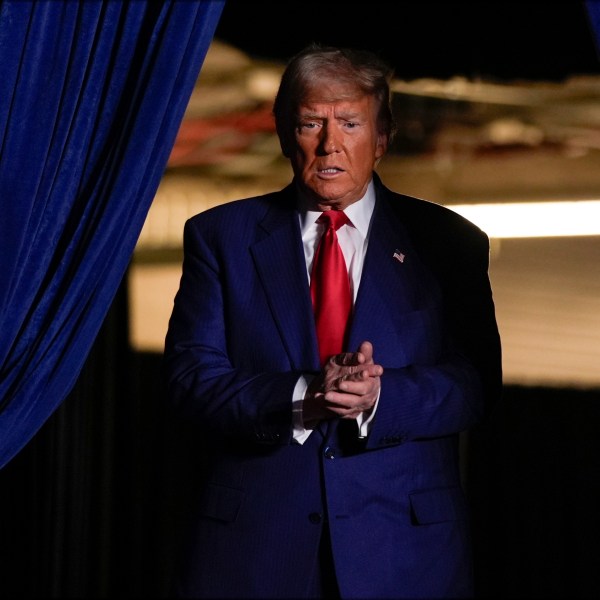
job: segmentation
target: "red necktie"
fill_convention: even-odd
[[[326,227],[315,253],[312,270],[310,287],[312,300],[314,309],[321,364],[325,363],[330,357],[343,351],[347,326],[350,318],[352,303],[348,275],[344,257],[338,242],[336,230],[350,221],[343,211],[329,210],[322,213],[317,222],[323,223]]]

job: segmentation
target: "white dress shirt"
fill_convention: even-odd
[[[349,205],[344,211],[351,223],[344,225],[337,231],[338,241],[345,259],[349,274],[349,280],[353,303],[356,301],[369,235],[371,219],[375,204],[375,194],[373,182],[371,181],[363,198]],[[299,211],[299,217],[308,278],[309,284],[314,255],[319,241],[323,232],[324,226],[316,222],[321,213],[320,211]],[[301,444],[306,440],[318,423],[304,423],[302,415],[302,407],[304,395],[313,376],[302,376],[298,381],[294,390],[293,399],[293,415],[294,439]],[[362,412],[357,419],[359,427],[359,435],[364,438],[368,433],[369,427],[375,412],[375,407],[366,420]]]

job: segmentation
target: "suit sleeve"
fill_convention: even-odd
[[[386,368],[382,380],[381,396],[367,445],[369,449],[399,444],[408,441],[441,437],[464,431],[485,420],[493,409],[501,393],[501,349],[489,276],[489,239],[480,229],[470,226],[451,230],[458,234],[455,240],[442,237],[423,246],[422,253],[441,289],[440,325],[441,349],[434,360],[411,364],[401,368]],[[378,362],[376,347],[374,359]]]
[[[225,317],[228,311],[225,301],[228,286],[235,286],[236,275],[223,257],[217,237],[210,234],[210,224],[199,227],[193,219],[186,223],[184,231],[184,258],[179,289],[176,295],[165,342],[163,372],[167,387],[168,400],[180,416],[193,424],[197,431],[209,438],[269,445],[290,443],[292,427],[292,395],[299,373],[268,371],[263,372],[237,367],[227,345],[236,322]],[[238,268],[248,268],[241,256]],[[252,340],[248,340],[248,352],[252,352]]]

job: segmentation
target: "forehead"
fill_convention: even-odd
[[[315,89],[305,96],[300,102],[298,108],[299,115],[310,114],[316,115],[334,112],[338,114],[365,115],[373,114],[375,106],[374,97],[363,92],[343,93],[332,93],[331,88],[327,87],[322,89]]]

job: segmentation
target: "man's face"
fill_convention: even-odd
[[[387,137],[377,131],[377,106],[374,97],[362,94],[358,96],[354,89],[342,84],[335,83],[312,91],[299,106],[294,133],[294,144],[289,154],[294,174],[311,201],[313,209],[324,210],[328,208],[344,209],[364,195],[378,159],[382,157],[387,148]]]

